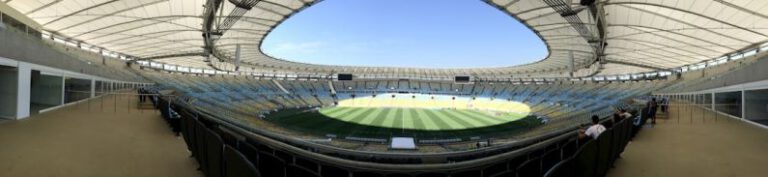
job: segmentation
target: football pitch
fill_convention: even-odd
[[[286,109],[267,115],[266,119],[276,125],[293,130],[302,134],[306,133],[318,136],[327,136],[332,135],[340,138],[349,136],[373,138],[389,138],[393,136],[402,136],[415,137],[421,139],[446,139],[459,138],[463,140],[468,140],[474,137],[513,136],[519,132],[541,125],[540,121],[533,116],[510,113],[497,116],[491,115],[475,110],[428,109],[420,108],[372,108],[350,107],[329,107],[318,110],[314,109]]]
[[[435,109],[413,108],[378,108],[356,107],[331,107],[321,109],[320,113],[326,116],[347,122],[364,125],[387,128],[417,130],[430,130],[434,131],[447,130],[460,130],[485,127],[502,124],[521,119],[527,116],[522,114],[508,112],[495,115],[482,111],[465,109]]]

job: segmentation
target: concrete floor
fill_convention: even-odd
[[[675,177],[679,176],[718,177],[736,176],[741,177],[759,177],[768,176],[768,130],[722,115],[717,115],[712,112],[702,109],[686,107],[673,107],[671,112],[667,115],[668,119],[659,119],[657,125],[651,128],[645,127],[628,146],[621,159],[617,160],[616,167],[608,171],[608,177]]]
[[[136,176],[156,177],[175,176],[203,176],[197,169],[197,163],[189,155],[182,138],[175,136],[167,125],[160,117],[158,111],[136,109],[136,99],[132,96],[121,96],[116,101],[113,95],[91,101],[40,114],[18,121],[10,121],[0,124],[0,172],[0,176],[17,177],[73,177]]]

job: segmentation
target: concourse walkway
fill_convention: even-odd
[[[117,96],[110,95],[45,113],[38,114],[20,121],[7,121],[0,123],[0,176],[15,177],[93,177],[116,176],[136,176],[155,177],[178,176],[188,177],[203,176],[197,169],[197,164],[186,149],[183,139],[175,136],[156,110],[145,109],[141,110],[137,109],[137,97],[130,95]]]
[[[621,158],[616,161],[615,168],[608,171],[608,177],[677,177],[684,176],[707,177],[728,177],[732,176],[745,177],[762,177],[768,175],[768,130],[721,114],[717,115],[711,111],[691,106],[670,106],[671,113],[663,115],[668,119],[658,119],[656,127],[645,126],[627,147]]]

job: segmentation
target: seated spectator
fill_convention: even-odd
[[[623,109],[623,108],[619,110],[619,112],[622,118],[625,119],[632,118],[633,115],[630,113],[625,110],[627,109]]]
[[[580,131],[579,129],[580,136],[578,137],[582,138],[587,137],[592,137],[593,139],[597,139],[601,133],[605,131],[606,129],[604,126],[599,123],[599,117],[595,115],[593,115],[592,118],[592,125],[585,130],[581,129]]]

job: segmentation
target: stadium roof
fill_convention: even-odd
[[[599,55],[607,63],[605,72],[629,72],[615,67],[632,67],[647,71],[677,67],[719,57],[731,52],[765,42],[768,38],[768,1],[750,0],[722,0],[702,1],[680,0],[602,0],[595,6],[584,6],[570,0],[490,0],[486,2],[522,22],[542,38],[548,48],[549,55],[540,61],[524,65],[494,68],[444,69],[362,67],[349,67],[306,64],[277,59],[266,55],[261,50],[261,42],[270,31],[292,15],[318,2],[314,0],[66,0],[2,0],[8,5],[25,14],[41,25],[44,30],[113,51],[143,59],[194,67],[206,67],[204,55],[209,50],[222,61],[233,62],[237,43],[242,46],[242,61],[257,68],[319,72],[401,72],[450,74],[455,73],[497,75],[504,75],[525,72],[555,72],[570,71],[571,55],[576,69],[593,66]]]

